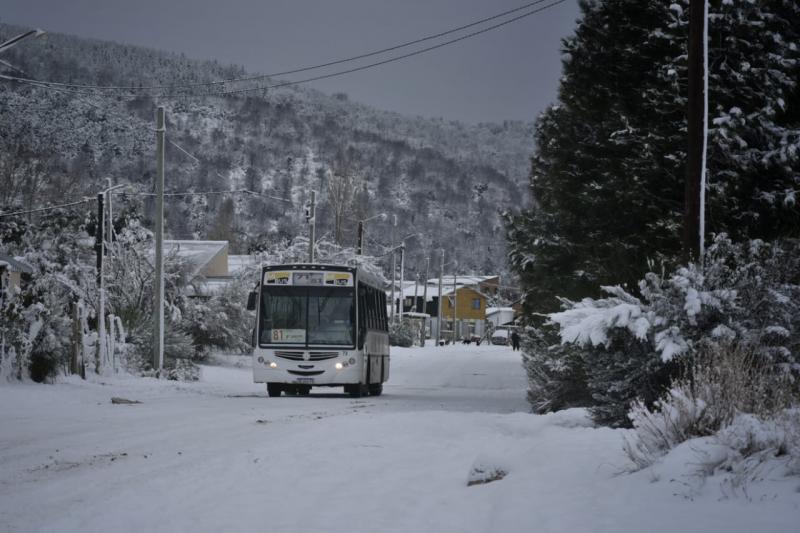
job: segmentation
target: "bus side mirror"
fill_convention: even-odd
[[[257,293],[253,291],[254,292],[250,292],[248,296],[247,307],[246,307],[248,311],[253,311],[256,309],[256,305]]]

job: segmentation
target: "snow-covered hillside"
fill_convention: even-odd
[[[130,183],[139,194],[152,191],[155,165],[154,114],[157,105],[167,107],[166,187],[169,191],[212,191],[246,189],[272,197],[246,195],[173,197],[168,202],[166,230],[173,238],[229,239],[233,250],[243,254],[262,245],[290,239],[305,231],[303,208],[312,188],[318,191],[317,236],[329,232],[347,246],[355,244],[356,221],[383,212],[398,216],[398,235],[420,232],[424,235],[408,253],[407,266],[413,273],[432,249],[443,247],[465,269],[494,273],[505,268],[504,229],[498,212],[525,204],[524,192],[533,140],[533,123],[520,121],[474,125],[386,112],[353,102],[344,94],[331,96],[299,86],[220,97],[177,94],[161,91],[88,91],[50,90],[6,81],[0,84],[0,172],[8,185],[0,191],[0,211],[56,203],[97,192],[109,177],[116,183]],[[242,69],[143,48],[49,33],[47,41],[27,42],[23,52],[14,48],[4,57],[32,78],[70,83],[131,86],[206,82],[244,76]],[[344,228],[334,227],[332,202],[327,198],[333,175],[349,175],[355,179]],[[370,240],[389,245],[392,220],[374,220],[368,229]],[[22,29],[0,24],[0,39]],[[118,208],[126,206],[129,198],[118,198]],[[276,196],[292,202],[275,201]]]
[[[336,389],[313,390],[311,397],[267,398],[261,386],[252,384],[246,358],[229,358],[241,365],[205,366],[200,383],[179,383],[140,379],[65,380],[54,385],[8,384],[0,386],[0,523],[0,531],[222,531],[323,532],[339,531],[454,532],[538,531],[543,532],[793,532],[800,514],[800,496],[791,480],[768,478],[743,492],[725,493],[715,477],[700,486],[692,474],[693,451],[686,446],[652,469],[633,474],[621,474],[627,463],[621,447],[622,431],[592,427],[584,411],[573,410],[542,416],[526,413],[525,380],[518,353],[501,346],[393,349],[391,378],[380,398],[351,399]],[[503,479],[486,484],[466,485],[478,470],[507,472]],[[113,396],[142,402],[131,405],[111,404]]]

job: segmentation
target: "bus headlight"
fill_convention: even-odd
[[[349,360],[349,362],[352,366],[353,365],[356,363],[355,358],[351,357]]]
[[[276,362],[273,361],[269,363],[270,368],[274,369],[278,366]]]
[[[336,370],[342,370],[344,366],[341,362],[336,362],[335,365]]]
[[[264,359],[263,357],[259,356],[257,360],[259,363],[263,364],[265,360]]]

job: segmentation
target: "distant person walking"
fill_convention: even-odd
[[[519,350],[520,348],[520,337],[517,331],[515,329],[511,334],[512,349],[515,350]]]

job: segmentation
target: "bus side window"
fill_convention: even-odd
[[[363,285],[359,285],[358,292],[358,325],[360,330],[364,330],[367,326],[368,320],[366,305],[367,299],[367,288]]]
[[[377,325],[374,302],[375,291],[371,286],[368,290],[368,296],[367,300],[368,314],[370,321],[370,329],[378,329]]]
[[[382,290],[379,294],[379,304],[378,311],[383,331],[388,331],[387,315],[386,306],[387,301],[386,294]]]

